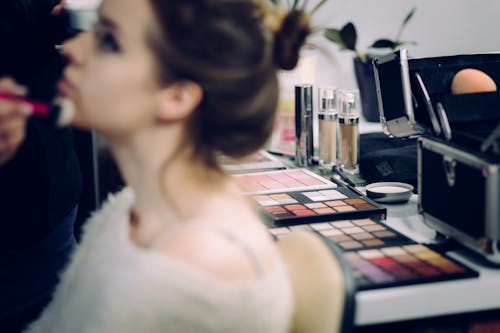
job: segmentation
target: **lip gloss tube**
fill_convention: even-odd
[[[314,149],[313,144],[313,88],[311,84],[304,84],[295,86],[295,131],[296,135],[295,140],[295,164],[301,167],[312,166],[313,162]]]

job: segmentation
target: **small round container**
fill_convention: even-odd
[[[367,196],[375,201],[383,203],[402,203],[408,201],[412,195],[414,187],[409,184],[397,182],[379,182],[370,184],[365,187]]]

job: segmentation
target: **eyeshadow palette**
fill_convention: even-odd
[[[279,238],[294,230],[315,230],[330,239],[344,251],[344,256],[349,263],[353,270],[358,290],[365,290],[399,286],[466,278],[479,276],[477,272],[442,253],[437,249],[432,249],[425,245],[419,244],[385,225],[373,219],[357,219],[353,220],[314,223],[285,227],[278,227],[269,229],[273,236]]]
[[[277,170],[286,168],[284,163],[271,154],[264,150],[262,150],[251,155],[241,159],[233,159],[222,155],[219,157],[219,161],[225,170],[231,173],[255,172],[260,171]]]
[[[331,188],[312,190],[291,191],[271,194],[266,194],[252,195],[251,197],[258,203],[265,218],[275,225],[291,224],[340,219],[364,217],[376,217],[383,218],[386,214],[386,209],[373,201],[354,191],[346,187],[340,185],[335,188]]]
[[[362,250],[378,248],[388,246],[394,246],[403,244],[407,244],[412,241],[405,236],[385,225],[369,217],[364,219],[359,219],[314,223],[272,228],[268,229],[272,235],[278,238],[282,237],[294,230],[315,230],[331,240],[340,247],[343,251],[356,250]]]
[[[300,168],[298,169],[290,169],[261,172],[238,174],[233,175],[243,194],[265,194],[282,192],[287,191],[295,191],[315,189],[324,189],[337,187],[336,184],[304,168]]]

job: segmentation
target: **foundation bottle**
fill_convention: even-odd
[[[319,101],[318,119],[319,135],[319,165],[321,169],[329,170],[331,171],[333,166],[336,164],[337,156],[337,111],[335,101],[335,89],[332,87],[320,87],[318,91]]]
[[[359,127],[360,107],[359,90],[336,90],[336,101],[338,113],[338,159],[337,163],[345,173],[352,174],[359,174]]]

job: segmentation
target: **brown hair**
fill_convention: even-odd
[[[188,140],[194,143],[196,154],[215,166],[215,157],[219,152],[231,157],[240,157],[256,151],[265,143],[272,131],[279,92],[276,70],[279,68],[288,69],[295,67],[300,49],[310,31],[306,15],[300,11],[293,11],[282,16],[277,28],[271,29],[264,25],[268,9],[252,0],[150,0],[160,28],[160,38],[155,34],[150,35],[149,41],[157,57],[160,69],[159,80],[166,84],[182,80],[191,80],[198,83],[205,93],[200,105],[189,120]]]

